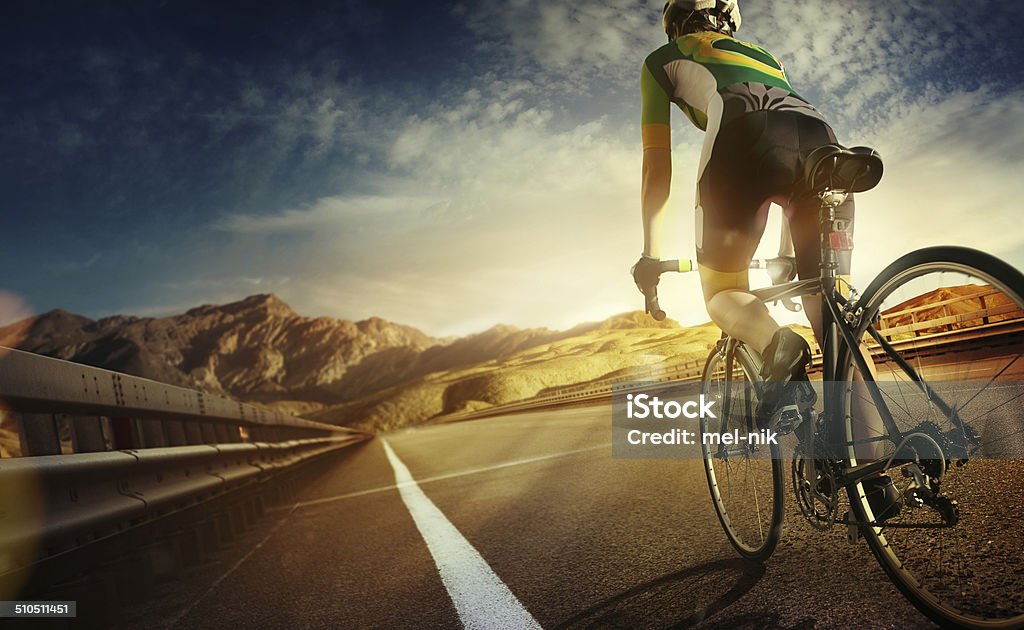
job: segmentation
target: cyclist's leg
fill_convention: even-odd
[[[773,181],[761,175],[762,160],[756,149],[770,134],[768,112],[755,112],[732,121],[718,131],[708,158],[698,182],[696,215],[697,257],[706,306],[713,321],[727,334],[763,353],[780,327],[763,304],[749,292],[747,268],[764,230]]]
[[[766,349],[779,326],[763,303],[749,291],[747,266],[764,230],[764,219],[758,221],[760,228],[756,233],[743,233],[731,230],[723,230],[705,224],[702,246],[698,254],[698,266],[707,310],[714,323],[726,333],[762,353]],[[727,255],[704,253],[709,252],[727,252]]]
[[[812,278],[820,275],[820,250],[818,217],[819,203],[816,198],[808,196],[796,196],[787,209],[797,260],[799,278]],[[881,418],[866,388],[862,374],[857,370],[853,382],[854,396],[853,410],[855,415],[854,430],[855,439],[862,440],[883,434],[883,427]],[[804,310],[820,346],[823,338],[821,300],[819,295],[802,297]],[[862,442],[857,449],[858,460],[871,461],[881,457],[882,444],[876,442]],[[855,206],[852,194],[837,210],[837,216],[847,221],[851,235],[853,231]],[[848,279],[851,267],[851,252],[838,252],[839,276]],[[860,346],[860,351],[874,377],[875,372],[871,355],[863,341]]]
[[[731,336],[743,342],[763,354],[770,343],[779,326],[762,302],[748,291],[731,288],[719,289],[723,286],[713,281],[704,280],[703,285],[704,290],[714,292],[706,302],[706,307],[713,322],[721,329]],[[702,277],[720,274],[703,266],[700,270]]]

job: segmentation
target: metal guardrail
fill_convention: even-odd
[[[235,490],[269,480],[303,462],[372,437],[366,433],[309,420],[175,386],[20,351],[0,347],[0,411],[17,429],[22,457],[0,457],[0,579],[29,571],[33,565],[175,512],[180,512]]]
[[[150,380],[25,352],[0,347],[0,410],[15,413],[22,455],[31,456],[220,443],[236,443],[250,441],[278,441],[359,433],[345,428],[294,417],[284,413]]]

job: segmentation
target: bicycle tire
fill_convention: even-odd
[[[954,508],[943,501],[941,510],[918,506],[909,480],[895,472],[912,471],[909,465],[887,471],[906,501],[896,516],[877,523],[862,483],[847,488],[852,511],[861,532],[886,574],[915,607],[941,625],[974,628],[1024,628],[1024,531],[1015,481],[1024,478],[1024,434],[1011,403],[1024,381],[1024,332],[1024,313],[1024,276],[1008,264],[983,252],[961,247],[933,247],[906,254],[880,273],[856,304],[863,309],[856,339],[864,339],[870,325],[878,332],[933,391],[930,396],[893,357],[880,355],[875,364],[881,390],[888,390],[886,403],[902,435],[917,434],[903,443],[902,459],[913,445],[923,466],[938,467],[939,457],[928,458],[928,441],[919,435],[944,435],[946,425],[961,430],[953,414],[973,428],[985,427],[979,436],[980,450],[961,467],[953,456],[940,467],[941,495],[958,502]],[[847,459],[855,466],[858,452],[872,448],[853,444],[870,433],[862,422],[857,428],[853,420],[854,405],[875,404],[854,385],[854,359],[850,348],[842,348],[837,375],[840,386]],[[897,445],[884,441],[882,457],[895,456]],[[941,447],[946,456],[956,452],[951,441]],[[942,412],[939,397],[956,413]],[[876,459],[878,451],[863,460]]]
[[[748,450],[745,455],[722,457],[723,447],[710,444],[704,437],[715,428],[721,434],[733,428],[740,428],[745,431],[753,427],[756,401],[751,383],[756,382],[757,376],[749,374],[746,367],[739,365],[738,373],[742,378],[734,380],[728,389],[741,384],[744,394],[743,398],[732,397],[728,404],[724,398],[726,374],[718,369],[726,357],[721,345],[709,355],[703,370],[701,392],[706,398],[718,400],[719,418],[701,418],[699,425],[704,467],[713,504],[719,520],[732,546],[742,557],[752,560],[764,560],[771,555],[781,538],[784,514],[783,473],[778,445],[768,445],[768,452],[757,456]],[[762,507],[764,500],[770,492],[771,505]],[[733,413],[737,401],[742,408],[739,413]],[[723,449],[737,452],[742,449]]]

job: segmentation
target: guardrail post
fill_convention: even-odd
[[[141,447],[148,448],[162,447],[166,445],[166,442],[161,421],[157,420],[137,420],[138,432],[141,439]]]
[[[192,422],[184,423],[184,431],[187,445],[198,445],[203,444],[203,435],[201,427],[197,424]]]
[[[215,426],[212,423],[206,422],[201,424],[201,444],[214,444],[218,443],[218,438]]]
[[[167,443],[168,446],[181,446],[189,444],[187,437],[185,428],[183,423],[179,421],[170,421],[164,423],[164,430]]]
[[[230,428],[227,424],[217,423],[215,426],[215,431],[217,443],[231,443]]]
[[[74,452],[79,453],[107,451],[107,446],[103,431],[101,417],[72,417],[72,442]]]
[[[136,448],[137,442],[133,424],[130,418],[122,417],[111,417],[110,419],[113,436],[114,450],[130,450]]]
[[[18,416],[19,433],[23,456],[54,455],[61,455],[61,445],[57,428],[56,417],[52,414],[29,414],[23,413]]]

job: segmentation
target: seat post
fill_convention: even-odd
[[[832,285],[838,269],[838,259],[831,242],[831,234],[834,230],[834,226],[836,218],[836,209],[845,201],[848,196],[844,191],[825,190],[818,195],[820,200],[819,215],[819,234],[821,254],[820,259],[820,276]]]
[[[832,243],[831,237],[836,221],[836,210],[849,195],[844,191],[826,189],[818,194],[820,200],[819,225],[821,256],[820,280],[821,284],[821,320],[823,337],[820,341],[822,350],[822,368],[826,399],[831,399],[832,391],[830,381],[835,378],[839,332],[830,306],[838,289],[836,280],[839,265],[837,255]]]

